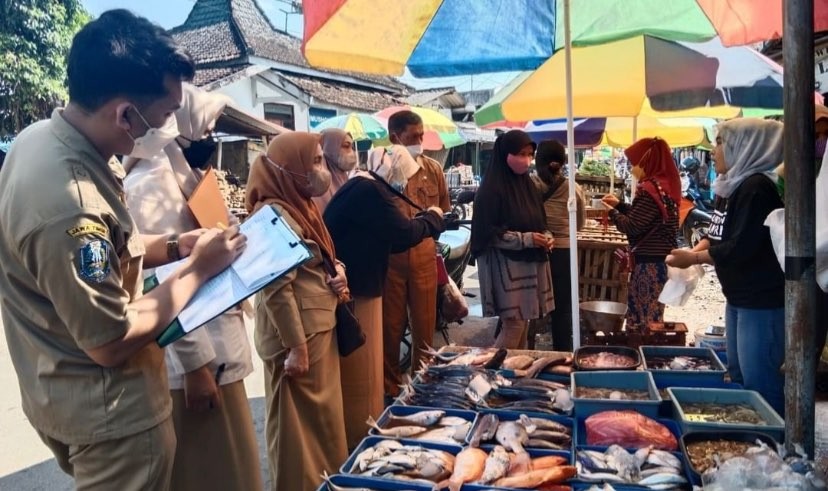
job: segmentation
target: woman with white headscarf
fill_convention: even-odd
[[[383,364],[382,295],[387,273],[390,254],[406,251],[429,237],[436,239],[443,230],[442,209],[434,208],[410,220],[397,207],[398,198],[389,188],[404,189],[409,178],[418,170],[418,165],[405,148],[396,144],[388,149],[382,148],[373,150],[369,157],[369,169],[375,173],[360,172],[346,183],[332,199],[324,215],[326,225],[333,239],[339,258],[347,267],[350,289],[355,301],[355,312],[366,335],[366,344],[340,361],[347,440],[350,448],[355,447],[368,430],[365,424],[368,415],[377,418],[384,408]]]
[[[784,361],[785,345],[784,320],[784,275],[776,259],[768,228],[763,225],[771,211],[784,206],[777,190],[775,168],[782,162],[783,142],[783,125],[779,122],[745,118],[728,121],[719,125],[713,156],[716,170],[720,175],[714,184],[717,199],[708,237],[692,250],[673,250],[667,260],[668,265],[683,268],[702,263],[714,264],[727,302],[726,317],[728,369],[734,382],[742,383],[748,389],[758,391],[780,414],[784,415],[784,377],[780,369]]]
[[[356,166],[358,161],[352,136],[343,130],[335,128],[330,128],[322,131],[320,140],[326,165],[332,177],[331,185],[324,195],[312,198],[321,212],[324,212],[331,199],[342,186],[348,181],[351,172]]]
[[[171,488],[177,490],[228,489],[259,490],[263,488],[254,428],[243,380],[252,370],[251,352],[241,310],[236,307],[174,343],[165,350],[166,363],[173,404],[173,418],[177,441]],[[185,84],[182,107],[175,114],[180,135],[159,154],[150,159],[128,158],[125,163],[127,174],[124,185],[131,214],[142,233],[153,234],[181,233],[199,228],[186,202],[195,189],[215,148],[211,133],[216,121],[231,99]],[[145,276],[153,272],[145,270]]]

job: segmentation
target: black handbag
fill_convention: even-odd
[[[365,334],[354,312],[354,300],[348,300],[338,304],[335,311],[336,321],[335,330],[337,338],[337,342],[340,356],[345,357],[349,355],[365,344],[366,340]],[[336,268],[326,256],[323,261],[327,274],[334,278],[337,274]]]

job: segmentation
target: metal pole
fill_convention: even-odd
[[[632,176],[631,179],[630,200],[632,201],[635,198],[638,179],[634,176]],[[634,144],[638,138],[638,121],[637,117],[633,117],[632,140]]]
[[[572,84],[571,36],[570,27],[570,0],[563,0],[565,41],[565,54],[567,129],[567,147],[569,179],[569,196],[568,200],[570,247],[570,265],[572,300],[572,326],[573,348],[577,349],[580,345],[579,278],[578,267],[576,183],[575,179],[577,168],[574,138],[574,118]]]
[[[816,354],[814,348],[816,320],[815,251],[815,195],[814,108],[814,4],[814,0],[785,0],[784,5],[783,49],[784,71],[784,159],[786,163],[785,194],[786,223],[785,258],[785,318],[786,346],[785,367],[786,376],[785,395],[786,448],[793,449],[793,444],[801,444],[810,457],[814,457],[815,441],[815,384]]]

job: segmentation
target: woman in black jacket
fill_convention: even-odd
[[[374,170],[375,174],[359,173],[342,186],[329,203],[324,214],[324,220],[336,247],[338,259],[346,265],[349,282],[349,288],[355,302],[354,311],[366,335],[366,344],[340,361],[346,429],[349,446],[353,446],[361,440],[367,428],[365,421],[369,415],[377,418],[383,409],[384,378],[383,368],[382,296],[390,254],[406,251],[428,237],[436,238],[443,232],[442,209],[434,208],[413,219],[407,218],[398,208],[398,199],[388,187],[404,189],[408,178],[417,171],[417,165],[404,146],[394,146],[389,149],[377,149],[378,155],[370,161],[379,163]]]
[[[728,368],[732,381],[744,384],[745,388],[758,391],[780,414],[784,415],[784,377],[780,370],[785,355],[784,296],[785,279],[775,255],[768,228],[763,225],[771,210],[783,207],[776,185],[776,176],[772,171],[781,163],[783,146],[783,123],[752,118],[741,118],[720,123],[713,154],[716,170],[720,175],[713,186],[717,197],[715,211],[707,237],[692,250],[674,250],[667,259],[667,264],[682,268],[701,263],[714,265],[727,302],[726,317]]]

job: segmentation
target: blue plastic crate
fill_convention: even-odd
[[[409,481],[397,481],[386,479],[367,479],[356,476],[344,474],[338,474],[330,477],[330,481],[335,485],[351,488],[366,488],[375,489],[381,491],[433,491],[433,487],[417,483],[412,483]],[[324,482],[316,491],[330,491]]]
[[[678,452],[670,452],[681,461],[684,467],[682,475],[688,480],[688,484],[683,487],[674,489],[684,489],[688,490],[692,489],[692,477],[683,455]],[[617,491],[651,491],[652,488],[630,484],[616,484],[612,483],[612,487]],[[589,482],[576,478],[572,480],[573,490],[587,490],[592,486],[597,484],[599,488],[604,485],[601,483]],[[606,451],[608,447],[596,446],[578,445],[575,449],[575,453],[581,450],[590,450],[602,452]],[[637,449],[629,449],[628,447],[627,451],[632,453]],[[572,457],[577,460],[577,454]]]
[[[637,371],[588,371],[586,372],[576,372],[571,375],[572,399],[575,406],[574,413],[577,418],[583,418],[595,413],[610,410],[635,410],[646,416],[654,418],[658,416],[659,408],[662,401],[651,374],[647,372]],[[645,390],[649,392],[650,400],[619,400],[584,398],[576,397],[578,387],[589,387]]]
[[[644,369],[652,373],[655,382],[665,384],[669,386],[697,386],[701,383],[711,383],[724,380],[726,369],[712,349],[708,348],[674,347],[664,346],[641,346],[639,349],[641,353]],[[714,369],[709,371],[687,370],[659,370],[650,368],[647,359],[654,356],[689,356],[707,358],[712,362]]]
[[[721,389],[740,390],[744,388],[741,384],[724,382],[725,381],[711,381],[707,380],[693,385],[693,388],[714,388]],[[674,405],[672,399],[667,395],[663,396],[659,409],[659,417],[664,418],[674,418],[675,414]],[[669,380],[654,381],[660,392],[663,388],[665,390],[670,387],[683,387],[683,384],[675,385],[668,384],[673,381]]]
[[[351,475],[350,471],[356,461],[357,456],[365,449],[371,447],[384,440],[398,441],[404,445],[419,446],[425,448],[445,451],[454,455],[458,454],[462,448],[460,445],[450,445],[404,439],[396,440],[383,437],[370,436],[363,439],[357,447],[351,454],[340,469],[341,474]],[[385,482],[397,480],[380,477],[363,477],[368,480]]]
[[[739,441],[744,441],[752,443],[758,439],[768,444],[771,448],[776,449],[777,441],[771,436],[761,432],[753,431],[733,431],[699,432],[693,431],[682,436],[681,443],[681,448],[684,461],[692,481],[696,485],[701,485],[701,475],[691,463],[686,448],[688,444],[699,441],[710,440],[719,440],[721,439]]]
[[[481,420],[482,416],[489,413],[497,415],[500,421],[515,421],[519,419],[520,415],[525,415],[529,417],[536,418],[545,419],[559,423],[569,428],[573,433],[573,443],[574,439],[573,419],[569,417],[527,412],[519,412],[495,410],[484,410],[479,413],[477,420],[474,425],[467,438],[467,444]],[[559,452],[553,450],[543,449],[536,449],[551,452]],[[481,447],[485,447],[490,446],[481,441]],[[535,450],[529,447],[526,450]]]
[[[454,416],[462,418],[472,423],[473,428],[478,413],[470,411],[447,409],[442,409],[414,406],[392,405],[385,410],[377,421],[378,426],[383,428],[391,415],[400,416],[405,416],[424,411],[440,410],[445,412],[445,416]],[[382,436],[372,427],[369,432],[369,436]],[[419,441],[428,441],[426,440],[416,440]]]
[[[758,392],[747,390],[734,390],[722,389],[673,387],[668,390],[674,405],[674,410],[683,432],[696,431],[721,431],[742,430],[757,431],[768,434],[779,441],[784,440],[785,423],[775,410],[766,402]],[[756,411],[767,423],[766,425],[755,425],[743,423],[726,423],[691,421],[687,419],[682,408],[682,403],[744,404],[749,406]]]
[[[575,423],[573,437],[575,447],[588,445],[585,424],[585,418],[576,418]],[[671,419],[654,419],[659,423],[665,426],[675,436],[678,446],[682,435],[682,430],[679,424],[675,421]]]

